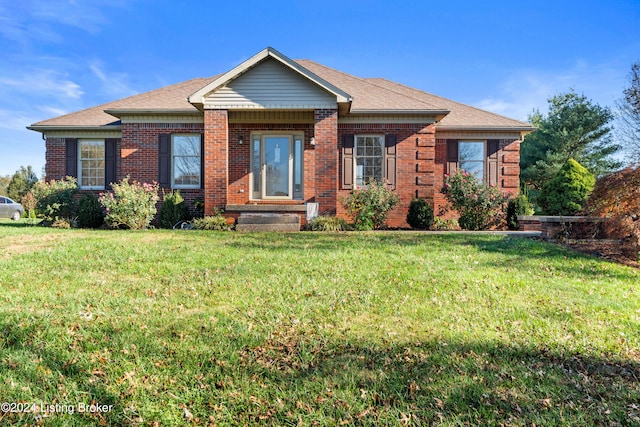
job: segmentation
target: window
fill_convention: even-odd
[[[172,188],[200,188],[201,184],[201,140],[199,134],[191,135],[181,134],[172,135]]]
[[[479,181],[483,181],[485,176],[485,143],[483,142],[460,141],[458,149],[458,159],[459,167],[469,173],[476,176]]]
[[[356,136],[355,141],[355,181],[357,185],[361,185],[365,184],[372,179],[381,180],[384,175],[384,141],[382,136],[367,135],[365,136]]]
[[[380,180],[384,178],[392,188],[396,188],[396,163],[398,139],[397,134],[373,135],[357,135],[346,133],[342,135],[341,159],[340,188],[346,190],[352,190],[355,185],[361,185],[372,179]]]
[[[81,189],[95,189],[99,190],[105,188],[105,140],[78,140],[78,184]]]

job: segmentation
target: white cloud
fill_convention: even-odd
[[[110,98],[119,98],[128,96],[139,93],[128,84],[129,75],[125,73],[109,72],[104,69],[105,67],[102,61],[94,60],[89,64],[89,68],[93,74],[97,77],[101,84],[100,91]]]
[[[75,99],[79,99],[84,93],[78,84],[65,78],[61,73],[55,70],[37,70],[30,73],[23,74],[20,76],[0,76],[0,92],[17,94],[22,95],[36,95],[55,98],[61,97]]]
[[[590,64],[584,61],[577,61],[570,69],[555,71],[528,69],[514,70],[508,78],[495,88],[496,96],[479,100],[474,105],[493,112],[525,121],[534,108],[544,112],[548,109],[547,99],[555,95],[568,92],[571,88],[601,106],[613,107],[616,99],[621,96],[625,78],[630,65],[617,61],[607,64]]]

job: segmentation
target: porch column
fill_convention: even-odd
[[[228,172],[228,110],[204,110],[204,195],[205,215],[212,215],[214,212],[214,208],[224,208],[227,202]]]
[[[316,144],[315,147],[316,200],[319,204],[319,210],[321,214],[326,214],[335,215],[337,206],[338,184],[338,164],[339,160],[338,155],[338,114],[337,109],[323,109],[314,111],[314,136]]]

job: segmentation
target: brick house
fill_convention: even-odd
[[[198,78],[33,124],[29,129],[41,132],[46,140],[46,179],[60,179],[67,175],[76,177],[82,190],[104,190],[111,183],[128,176],[138,181],[157,182],[164,188],[180,189],[186,200],[203,199],[207,215],[219,207],[232,217],[254,212],[298,214],[304,223],[309,203],[323,213],[346,216],[342,201],[354,187],[372,178],[386,178],[400,195],[401,203],[389,216],[389,226],[404,226],[409,203],[415,197],[427,198],[437,211],[445,203],[440,191],[446,173],[461,167],[506,192],[517,193],[519,185],[519,146],[524,135],[534,130],[530,124],[514,120],[383,79],[355,77],[309,60],[292,60],[272,48],[267,48],[226,73],[210,78]]]

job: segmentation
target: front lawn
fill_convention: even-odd
[[[545,243],[513,237],[457,233],[442,235],[400,232],[333,234],[310,233],[266,234],[156,230],[142,232],[57,230],[1,222],[0,233],[0,401],[32,405],[46,425],[340,425],[639,425],[640,417],[640,271],[582,255]],[[34,414],[0,413],[0,425],[34,424]],[[80,406],[99,405],[107,411],[77,413]]]

